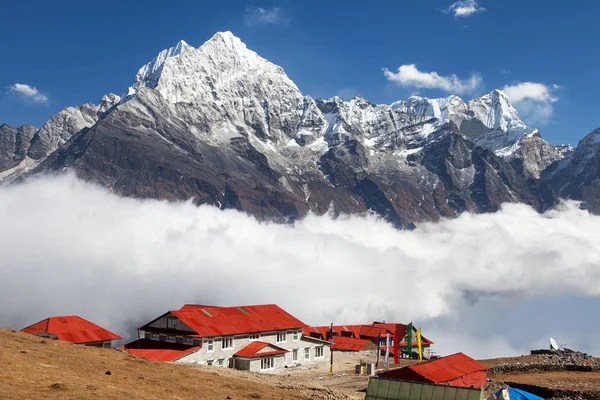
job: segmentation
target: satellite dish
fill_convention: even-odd
[[[558,351],[559,349],[559,347],[557,343],[554,338],[550,338],[550,349],[554,351]]]

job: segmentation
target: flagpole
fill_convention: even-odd
[[[330,339],[331,343],[330,348],[330,374],[333,374],[333,346],[334,342],[333,337],[333,323],[331,323],[330,330]]]
[[[381,333],[380,331],[378,335],[377,350],[376,367],[378,367],[379,357],[380,359],[380,353],[381,337]]]

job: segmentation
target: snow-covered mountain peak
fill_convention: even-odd
[[[172,103],[201,103],[205,101],[215,102],[230,96],[242,98],[256,95],[262,102],[266,92],[278,90],[295,92],[294,97],[302,96],[297,87],[287,76],[282,68],[261,57],[255,52],[251,50],[237,37],[228,31],[217,33],[197,49],[182,41],[175,46],[160,52],[153,60],[142,67],[136,76],[134,85],[128,89],[126,100],[130,99],[143,86],[158,90],[166,100]]]

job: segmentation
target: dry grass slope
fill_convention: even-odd
[[[134,357],[116,350],[87,347],[45,339],[31,335],[0,328],[0,396],[3,400],[44,399],[138,399],[152,400],[179,399],[294,399],[303,400],[311,398],[297,392],[234,376],[228,377],[202,368],[154,362]]]

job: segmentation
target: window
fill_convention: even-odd
[[[152,335],[148,332],[144,332],[144,339],[151,339]]]
[[[167,316],[167,329],[176,329],[177,318],[173,316],[169,316],[168,318]]]
[[[222,340],[222,349],[232,349],[233,347],[233,337],[223,337]]]
[[[202,339],[193,339],[193,342],[192,342],[194,346],[201,346],[202,344]]]
[[[298,360],[298,350],[296,349],[295,348],[292,352],[292,360],[293,362],[297,362]]]
[[[260,333],[253,333],[255,334],[250,334],[249,336],[249,340],[251,341],[255,341],[260,339]]]
[[[223,365],[224,359],[219,359],[218,361],[218,365],[219,367],[223,367]]]
[[[310,360],[310,348],[305,348],[304,351],[304,359],[306,360]]]
[[[299,331],[295,330],[294,332],[293,330],[293,341],[298,341],[299,337]]]
[[[277,342],[279,343],[283,342],[286,342],[286,332],[284,331],[281,331],[277,332]]]
[[[209,352],[213,352],[214,350],[214,340],[212,339],[207,339],[207,351]],[[210,365],[212,365],[211,363]],[[212,361],[211,362],[212,364]]]
[[[159,341],[164,342],[166,342],[167,336],[168,335],[159,334]]]
[[[322,358],[323,356],[323,346],[317,346],[319,347],[315,347],[315,358]]]
[[[208,366],[212,366],[213,365],[213,361],[215,360],[208,360],[207,363]]]
[[[183,344],[183,337],[177,336],[176,339],[176,343],[179,344]]]
[[[173,336],[167,336],[167,340],[166,341],[170,343],[174,343],[176,342],[176,338]]]
[[[159,335],[157,334],[152,334],[151,339],[157,341],[159,340]]]
[[[274,368],[274,357],[265,357],[261,359],[261,370],[272,369]]]

